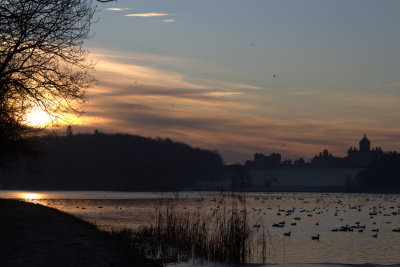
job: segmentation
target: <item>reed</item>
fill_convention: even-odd
[[[200,258],[215,261],[244,263],[252,254],[251,246],[252,232],[248,224],[247,212],[245,209],[239,210],[235,204],[229,211],[225,206],[220,212],[214,212],[212,215],[202,214],[198,211],[192,213],[179,211],[173,206],[169,206],[164,209],[159,209],[155,223],[151,225],[142,227],[137,230],[130,233],[132,239],[134,243],[142,247],[148,257],[160,259],[168,259],[172,261],[181,261],[190,258]]]

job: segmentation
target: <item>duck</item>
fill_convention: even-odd
[[[291,232],[290,231],[286,233],[284,233],[284,236],[286,236],[290,237],[291,236]]]
[[[284,227],[285,225],[285,221],[281,221],[283,222],[275,223],[271,226],[273,227]]]
[[[320,238],[320,234],[315,235],[317,236],[312,236],[312,240],[318,240],[318,242]]]

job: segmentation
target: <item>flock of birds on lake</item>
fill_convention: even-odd
[[[315,203],[320,204],[324,204],[318,207],[308,208],[310,209],[300,208],[282,209],[278,204],[276,216],[280,217],[284,216],[290,218],[291,216],[298,215],[293,218],[293,222],[290,223],[290,226],[296,226],[302,219],[302,217],[311,217],[332,211],[329,206],[334,205],[334,211],[333,216],[337,217],[341,212],[345,213],[350,211],[363,212],[364,205],[356,205],[344,204],[343,200],[337,197],[336,199],[330,202],[325,202],[323,198],[316,198]],[[376,225],[375,219],[379,216],[388,217],[400,216],[400,203],[396,203],[392,196],[387,196],[385,201],[395,203],[389,206],[384,206],[383,204],[370,206],[367,215],[374,228],[369,229],[372,238],[378,238],[378,234],[380,230]],[[367,231],[367,227],[365,223],[362,224],[359,220],[351,224],[340,225],[330,230],[333,232],[357,232],[362,233]],[[283,228],[287,225],[285,220],[273,223],[271,226],[275,228]],[[254,197],[254,200],[264,203],[269,200],[267,198]],[[322,235],[319,234],[311,236],[311,240],[319,241]],[[300,197],[295,200],[300,200],[305,204],[310,205],[310,201]],[[292,233],[290,230],[282,234],[286,237],[291,237]],[[391,230],[391,231],[400,233],[400,226]],[[262,209],[251,208],[253,212],[262,212]],[[375,199],[372,199],[366,198],[365,201],[380,202]],[[385,224],[392,224],[392,221],[386,219]],[[260,228],[260,223],[253,225],[254,228]],[[267,208],[269,210],[275,210],[269,204]],[[282,200],[282,197],[276,197],[275,200]],[[317,221],[314,226],[318,226],[321,224]],[[343,221],[343,217],[338,220]],[[265,211],[262,215],[266,215]]]
[[[352,224],[339,225],[331,230],[331,232],[356,232],[361,233],[368,232],[372,233],[371,238],[378,238],[378,234],[380,230],[376,225],[374,219],[381,216],[384,217],[391,217],[400,216],[400,202],[396,201],[392,196],[379,196],[376,198],[366,198],[365,202],[372,204],[382,202],[392,203],[392,205],[386,206],[382,204],[376,205],[369,205],[361,204],[355,205],[347,204],[339,197],[327,201],[323,197],[305,200],[303,197],[295,197],[291,200],[296,200],[308,206],[312,205],[313,200],[318,206],[311,208],[297,208],[293,207],[289,209],[283,209],[278,204],[275,216],[289,218],[294,217],[292,223],[291,221],[290,226],[295,226],[301,223],[303,217],[315,217],[319,215],[328,213],[333,211],[333,216],[337,218],[341,214],[347,213],[351,211],[360,213],[365,212],[364,209],[368,209],[366,216],[368,216],[369,222],[375,227],[368,229],[365,223],[361,223],[360,221],[356,221]],[[276,210],[270,206],[271,204],[268,205],[268,200],[277,201],[286,201],[280,196],[276,197],[254,197],[254,200],[262,203],[259,204],[267,204],[267,208],[253,207],[249,210],[244,209],[239,212],[252,212],[257,215],[267,215],[267,210],[274,212]],[[284,219],[283,221],[275,222],[271,225],[274,228],[284,228],[288,225]],[[319,241],[321,237],[321,234],[317,234],[310,237],[311,240]],[[287,231],[282,233],[286,237],[292,237],[292,231]],[[216,208],[210,208],[214,213],[220,211],[220,206],[216,206]],[[399,227],[392,229],[392,232],[396,232],[400,233],[400,220],[399,223]],[[262,227],[261,223],[255,223],[252,228],[260,228]],[[320,222],[315,222],[315,226],[320,226]],[[385,224],[392,224],[392,221],[386,221]],[[216,197],[210,200],[216,202]],[[343,222],[343,217],[338,220]]]
[[[368,232],[372,233],[371,238],[378,238],[380,230],[375,220],[377,218],[387,218],[400,216],[400,203],[397,198],[395,199],[391,196],[378,196],[364,199],[365,203],[353,205],[344,203],[351,203],[351,201],[344,201],[338,196],[331,198],[318,197],[314,198],[295,197],[289,198],[283,198],[282,196],[254,197],[255,205],[249,209],[239,210],[242,212],[252,213],[255,217],[258,215],[270,215],[270,217],[281,217],[287,219],[272,223],[271,227],[286,229],[290,226],[288,230],[283,232],[283,236],[288,238],[292,236],[293,228],[299,225],[304,221],[308,219],[315,218],[314,224],[317,228],[323,222],[317,221],[318,215],[327,215],[337,217],[341,223],[345,217],[343,214],[351,212],[364,213],[358,216],[369,220],[367,222],[355,221],[355,223],[338,225],[329,231],[334,232],[356,232],[361,233]],[[277,208],[273,208],[270,203],[276,203],[280,201],[284,202],[293,200],[303,204],[303,207],[284,209],[278,203]],[[310,239],[318,241],[322,238],[320,233],[310,236]],[[220,204],[209,208],[215,213],[221,210]],[[400,233],[400,219],[396,228],[392,228],[392,232]],[[261,223],[256,223],[252,225],[255,228],[269,227],[267,225],[261,225]],[[218,200],[214,197],[209,201],[222,203],[223,199]],[[205,201],[204,197],[199,199],[195,200],[196,203]],[[380,223],[390,224],[394,221],[387,220],[383,222]],[[77,206],[76,209],[86,209],[86,207]],[[103,209],[103,206],[97,206],[98,209]],[[114,207],[117,209],[123,209],[120,207]],[[200,209],[201,205],[195,208]],[[186,206],[182,208],[186,211]],[[377,204],[382,202],[386,204]]]

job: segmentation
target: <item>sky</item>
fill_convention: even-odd
[[[88,101],[83,107],[85,114],[73,127],[82,132],[90,132],[96,129],[108,133],[128,133],[151,137],[165,137],[197,147],[219,151],[226,163],[242,163],[256,152],[267,154],[278,151],[285,158],[295,159],[301,157],[308,159],[326,148],[335,155],[344,156],[350,146],[356,146],[365,132],[373,146],[379,146],[386,150],[400,150],[400,0],[291,0],[157,0],[119,0],[115,2],[98,4],[97,23],[92,26],[93,37],[84,44],[91,52],[90,58],[97,63],[93,73],[99,84],[88,90]]]

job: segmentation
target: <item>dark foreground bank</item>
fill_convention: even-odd
[[[0,199],[0,266],[122,266],[158,266],[157,262],[152,262],[143,258],[112,235],[106,232],[99,231],[96,226],[81,220],[73,216],[51,208],[31,203],[14,200]]]

